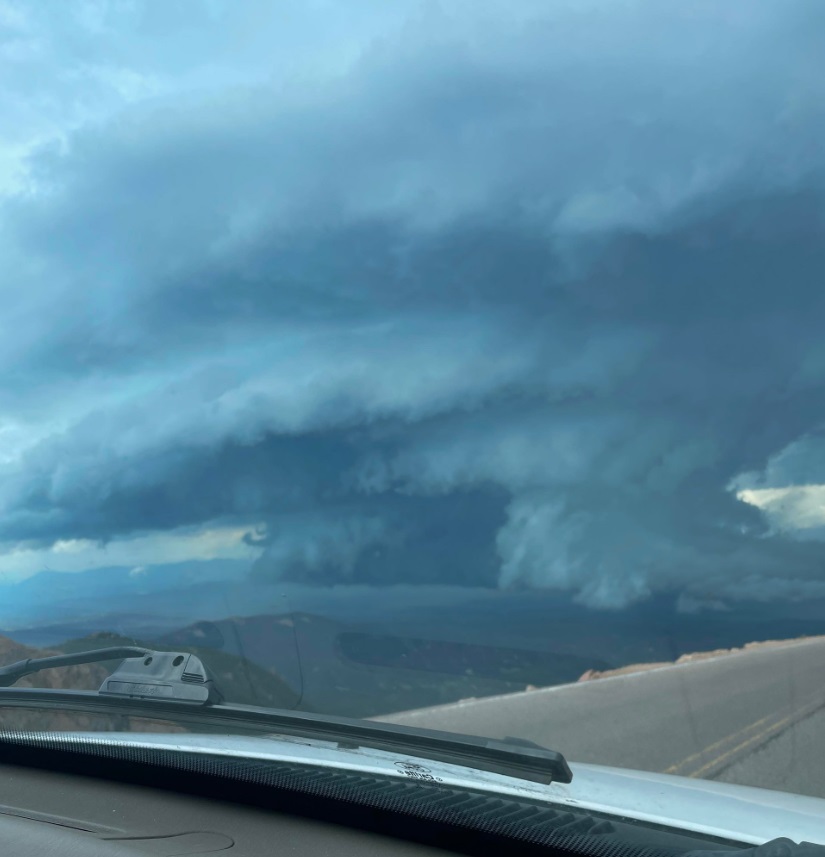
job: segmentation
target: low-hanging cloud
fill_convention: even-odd
[[[159,46],[151,63],[132,43],[111,45],[99,58],[98,79],[131,69],[150,89],[103,90],[93,120],[74,109],[59,136],[37,125],[15,182],[0,203],[6,331],[0,350],[0,542],[38,545],[71,538],[101,539],[224,521],[263,524],[255,575],[320,582],[431,582],[561,588],[593,607],[619,607],[666,589],[692,607],[738,598],[800,597],[821,590],[824,575],[810,525],[801,539],[790,515],[778,527],[768,508],[742,500],[743,492],[825,480],[821,445],[810,440],[825,422],[825,291],[825,192],[822,150],[825,15],[815,1],[768,6],[698,3],[682,9],[631,1],[605,4],[524,3],[516,14],[493,2],[404,8],[375,22],[361,9],[334,59],[291,57],[289,76],[250,60],[239,75],[203,69],[210,39],[186,43],[174,64]],[[299,14],[293,23],[310,46],[329,39]],[[69,29],[106,26],[101,20],[64,22]]]

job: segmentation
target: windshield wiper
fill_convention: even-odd
[[[221,703],[222,697],[209,670],[195,654],[180,652],[162,652],[136,647],[115,647],[22,661],[0,668],[0,706],[43,707],[124,714],[143,718],[149,714],[188,724],[212,727],[218,726],[289,735],[334,743],[343,748],[368,748],[428,759],[542,783],[572,782],[572,773],[562,754],[524,740],[509,738],[498,740],[418,728],[311,713]],[[46,669],[117,659],[125,659],[96,691],[9,687],[21,677]]]
[[[50,669],[120,659],[124,660],[113,673],[105,679],[98,693],[106,695],[128,696],[132,698],[161,699],[206,704],[219,702],[222,697],[211,674],[199,658],[191,653],[156,651],[140,647],[123,646],[97,649],[35,659],[26,659],[0,668],[0,687],[10,687],[24,676]]]

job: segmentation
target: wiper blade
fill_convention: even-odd
[[[170,697],[153,696],[138,686],[139,695],[71,690],[57,690],[34,688],[0,688],[0,707],[48,708],[164,719],[195,728],[277,736],[289,735],[300,739],[330,742],[341,748],[371,749],[456,765],[544,784],[553,782],[568,783],[572,781],[572,772],[562,754],[528,742],[515,739],[496,740],[419,728],[319,714],[242,705],[220,704],[191,705]],[[115,672],[107,681],[117,680]]]
[[[26,659],[0,668],[0,688],[12,686],[22,677],[50,669],[119,659],[123,661],[111,675],[105,679],[99,691],[100,694],[147,699],[161,699],[202,704],[214,704],[222,698],[211,674],[199,658],[191,653],[156,651],[140,647],[121,646],[104,648],[35,659]]]
[[[215,725],[221,723],[274,730],[301,737],[332,741],[343,747],[363,747],[406,754],[543,783],[572,781],[572,773],[562,754],[519,739],[494,740],[431,730],[301,712],[221,704],[222,697],[211,674],[198,656],[184,652],[156,651],[140,647],[112,647],[36,659],[28,659],[0,668],[0,688],[8,688],[23,676],[53,668],[92,663],[121,658],[123,662],[104,681],[97,693],[76,690],[24,689],[0,690],[0,705],[23,704],[27,699],[45,707],[62,702],[66,707],[85,710],[113,709],[143,716],[150,710],[157,715],[170,714],[171,718]],[[193,710],[182,717],[183,709]],[[199,709],[201,716],[192,716]]]

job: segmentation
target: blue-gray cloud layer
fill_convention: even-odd
[[[693,3],[680,9],[655,2],[520,4],[475,3],[399,8],[393,15],[363,4],[350,23],[304,12],[253,19],[216,3],[211,18],[162,26],[160,7],[98,4],[95,21],[62,20],[75,41],[42,36],[41,43],[67,52],[50,67],[40,51],[38,93],[68,100],[60,139],[33,119],[23,178],[0,207],[5,318],[0,401],[16,441],[0,472],[0,540],[42,543],[77,537],[98,539],[226,519],[266,522],[265,552],[254,573],[318,580],[427,581],[560,587],[597,606],[619,606],[666,588],[701,598],[798,596],[825,588],[825,572],[815,543],[772,531],[756,509],[737,500],[729,486],[742,473],[757,474],[787,446],[819,430],[825,420],[825,192],[821,140],[825,139],[825,15],[819,3]],[[804,461],[822,471],[819,445],[806,441],[809,454],[770,484],[806,481]],[[94,103],[83,113],[71,71],[88,84],[89,52],[95,52]],[[262,49],[261,31],[283,47],[282,62]],[[251,40],[247,54],[228,47],[220,33]],[[120,26],[114,42],[91,38],[90,29]],[[25,71],[34,60],[18,48],[7,65]]]

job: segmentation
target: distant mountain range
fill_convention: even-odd
[[[168,648],[207,646],[203,656],[208,662],[215,648],[276,671],[293,687],[300,687],[301,709],[361,717],[450,702],[460,698],[484,696],[524,690],[528,686],[551,685],[575,680],[595,662],[600,670],[609,667],[605,661],[556,652],[537,653],[533,651],[378,634],[323,617],[300,613],[279,616],[263,615],[200,623],[160,637],[156,644]]]
[[[17,639],[23,639],[20,632],[28,632],[29,641],[38,645],[47,645],[65,639],[67,635],[81,636],[94,630],[111,630],[126,634],[154,634],[204,618],[269,609],[284,609],[278,588],[250,584],[247,580],[250,562],[237,560],[212,560],[141,567],[108,567],[73,573],[43,571],[21,582],[0,584],[0,626]]]
[[[163,643],[215,646],[275,670],[293,686],[302,685],[301,708],[362,716],[444,703],[467,697],[477,697],[575,681],[589,669],[600,670],[641,662],[674,660],[685,653],[741,646],[751,641],[792,638],[825,633],[825,602],[796,605],[750,604],[725,612],[678,613],[673,599],[660,598],[621,612],[596,612],[549,593],[468,593],[465,601],[377,610],[369,619],[349,622],[308,613],[256,615],[196,624],[162,636]]]
[[[16,643],[39,647],[99,646],[101,638],[198,652],[221,673],[230,700],[363,716],[574,681],[587,670],[604,670],[633,663],[674,660],[684,653],[739,646],[752,641],[825,634],[825,602],[739,604],[733,609],[688,613],[678,611],[676,595],[661,595],[621,612],[590,611],[562,594],[545,591],[505,591],[452,587],[302,587],[250,582],[247,562],[217,560],[133,569],[117,567],[70,574],[44,572],[19,583],[0,585],[0,625]]]
[[[687,615],[665,610],[665,605],[649,605],[628,613],[595,613],[584,608],[536,603],[536,598],[482,599],[440,609],[420,607],[355,623],[307,613],[265,614],[196,623],[162,635],[154,643],[165,648],[198,647],[208,662],[212,652],[234,655],[277,674],[298,694],[301,709],[355,716],[368,716],[537,687],[577,681],[587,670],[603,670],[639,662],[674,660],[684,653],[743,645],[754,640],[791,638],[825,632],[825,613],[812,612],[806,617],[774,616],[758,609],[741,613]]]

